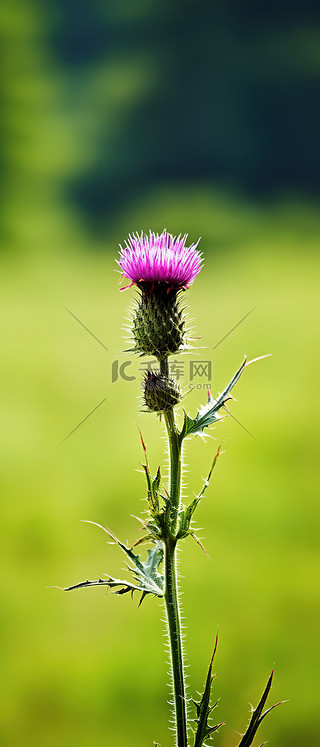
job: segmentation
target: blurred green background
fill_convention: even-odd
[[[163,746],[174,743],[167,731],[167,670],[163,655],[163,612],[157,600],[146,599],[143,606],[96,589],[66,594],[48,588],[123,570],[123,560],[96,527],[79,523],[86,518],[105,524],[130,543],[138,537],[135,516],[143,510],[144,482],[137,469],[142,459],[137,423],[144,434],[153,471],[164,458],[163,434],[156,419],[140,413],[139,361],[131,363],[136,380],[111,382],[112,362],[125,360],[124,321],[133,294],[118,292],[115,257],[129,230],[188,232],[192,242],[200,236],[206,265],[187,297],[201,343],[200,358],[213,360],[213,392],[221,390],[241,362],[244,351],[251,357],[271,352],[274,356],[247,369],[237,387],[231,412],[255,436],[254,440],[230,417],[212,432],[217,441],[193,439],[186,448],[186,493],[191,496],[206,475],[217,443],[224,439],[224,451],[197,517],[210,561],[191,540],[183,544],[181,567],[190,696],[202,687],[217,626],[220,631],[215,692],[220,697],[219,719],[228,721],[214,742],[221,747],[234,747],[249,718],[249,702],[256,703],[274,662],[276,673],[271,700],[290,699],[265,721],[256,744],[267,738],[274,747],[318,747],[319,607],[319,447],[317,410],[319,370],[319,222],[316,191],[318,172],[315,86],[320,64],[315,4],[306,1],[301,8],[274,1],[263,7],[249,3],[173,2],[166,0],[55,1],[4,0],[0,9],[1,63],[0,86],[1,110],[1,423],[2,563],[0,627],[2,646],[0,742],[6,747],[78,746],[148,747],[156,739]],[[206,398],[206,391],[195,389],[184,402],[192,414]],[[67,306],[109,349],[105,350],[64,310]],[[105,396],[107,400],[69,439],[62,441]],[[215,351],[218,341],[254,306],[254,311]]]

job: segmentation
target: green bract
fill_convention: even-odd
[[[139,286],[140,293],[134,314],[132,332],[135,344],[133,349],[136,353],[151,355],[159,359],[163,358],[171,354],[175,354],[184,349],[186,340],[185,322],[183,316],[183,310],[179,307],[178,290],[169,287],[167,283],[156,283],[152,285],[142,282]]]

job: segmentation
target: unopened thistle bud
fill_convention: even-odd
[[[124,276],[131,280],[131,285],[136,285],[140,293],[137,306],[133,318],[134,351],[144,354],[153,355],[159,359],[183,350],[186,344],[186,333],[183,312],[179,307],[178,294],[190,286],[201,268],[201,255],[197,248],[199,241],[190,247],[184,246],[188,235],[175,237],[163,230],[161,235],[150,232],[149,236],[142,233],[130,235],[123,248],[121,247],[119,264]]]
[[[160,372],[148,371],[146,374],[144,382],[144,395],[145,403],[149,410],[156,412],[164,412],[174,407],[180,400],[180,391],[177,383]]]

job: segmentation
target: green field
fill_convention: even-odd
[[[1,402],[2,584],[1,625],[2,655],[0,741],[4,747],[103,747],[150,747],[155,739],[164,747],[174,744],[167,731],[168,707],[167,669],[163,654],[163,611],[158,601],[147,597],[141,608],[127,596],[119,598],[98,588],[66,594],[49,587],[69,584],[107,572],[122,575],[123,559],[98,528],[80,522],[86,518],[111,527],[120,538],[131,543],[139,536],[136,515],[143,511],[144,481],[139,471],[142,455],[137,426],[143,431],[152,470],[165,463],[163,429],[155,417],[140,412],[139,360],[131,362],[136,380],[111,382],[112,362],[127,359],[123,328],[133,292],[119,293],[114,258],[129,229],[188,231],[193,242],[201,233],[206,265],[186,297],[200,348],[196,356],[213,361],[212,392],[221,391],[241,362],[245,351],[250,358],[271,352],[273,356],[250,367],[236,387],[232,412],[254,438],[229,417],[212,431],[213,439],[189,441],[186,451],[186,497],[200,488],[218,443],[224,441],[224,451],[196,519],[210,560],[192,540],[185,542],[180,561],[190,696],[202,687],[217,627],[219,635],[214,691],[220,700],[218,719],[228,721],[213,742],[221,747],[234,747],[247,722],[250,702],[255,705],[274,663],[277,669],[270,700],[289,699],[266,719],[255,745],[268,738],[272,747],[318,747],[319,612],[319,441],[318,412],[319,352],[319,224],[315,208],[298,199],[281,198],[261,207],[201,185],[159,189],[134,204],[120,220],[105,228],[106,239],[93,245],[82,226],[57,208],[29,221],[28,215],[20,215],[16,239],[3,249],[1,264]],[[206,397],[206,388],[188,393],[183,405],[193,414]],[[67,306],[109,349],[105,350],[64,310]],[[69,439],[62,441],[104,397],[106,401]],[[254,311],[220,346],[215,345],[254,306]]]

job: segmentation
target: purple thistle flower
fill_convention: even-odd
[[[118,262],[124,276],[132,281],[131,284],[150,283],[168,283],[169,287],[178,289],[187,288],[192,284],[196,276],[200,272],[202,265],[202,255],[197,249],[200,239],[194,244],[186,246],[187,235],[175,237],[165,230],[160,234],[149,231],[149,235],[142,233],[131,233],[125,243],[124,248],[120,245],[120,258]]]

